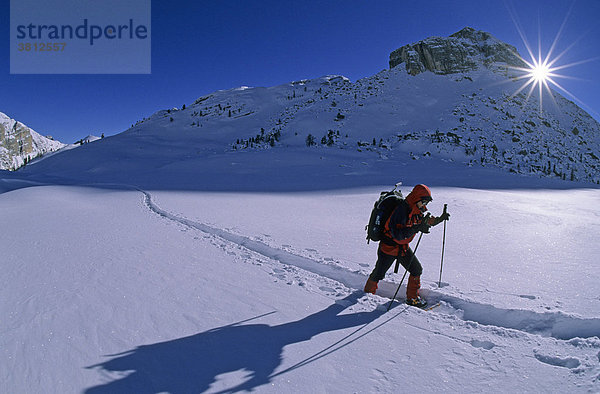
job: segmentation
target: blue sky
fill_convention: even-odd
[[[329,74],[341,74],[353,80],[372,75],[388,67],[388,53],[402,46],[432,36],[447,36],[467,26],[486,31],[512,45],[528,60],[527,51],[509,9],[512,9],[529,44],[537,51],[539,34],[543,54],[547,52],[564,22],[554,54],[569,48],[558,64],[587,61],[559,72],[574,79],[558,79],[559,83],[581,100],[584,109],[600,121],[600,79],[597,74],[600,67],[600,0],[538,0],[502,1],[483,0],[410,2],[406,1],[338,1],[153,1],[151,34],[152,46],[152,74],[145,75],[10,75],[9,70],[9,1],[3,0],[0,7],[0,50],[4,55],[0,64],[0,111],[45,135],[51,135],[64,142],[72,142],[89,134],[110,135],[123,131],[137,121],[159,110],[192,103],[196,98],[217,90],[242,86],[271,86],[306,78],[314,78]]]

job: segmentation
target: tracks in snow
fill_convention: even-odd
[[[144,195],[144,203],[151,211],[158,215],[167,219],[218,237],[286,265],[291,265],[316,274],[325,277],[335,280],[352,289],[362,289],[365,279],[364,275],[357,272],[352,272],[342,267],[331,264],[323,264],[312,259],[294,254],[280,249],[274,248],[263,243],[244,236],[238,235],[194,221],[171,214],[157,206],[152,200],[151,195],[145,191],[141,191]]]
[[[600,319],[596,318],[587,319],[578,317],[560,312],[537,312],[529,310],[506,309],[498,308],[492,305],[483,304],[453,296],[447,295],[435,290],[423,290],[430,302],[442,302],[442,308],[436,308],[437,311],[454,315],[466,321],[471,321],[484,325],[518,330],[532,334],[552,337],[563,340],[581,338],[600,337]],[[309,258],[301,256],[267,245],[262,242],[172,214],[159,207],[152,199],[151,193],[138,189],[144,196],[144,203],[150,211],[166,219],[223,239],[286,265],[293,266],[336,281],[351,289],[362,290],[365,280],[365,275],[359,272],[351,271],[344,267],[332,264],[319,262]],[[377,294],[385,297],[392,298],[398,284],[381,281]]]

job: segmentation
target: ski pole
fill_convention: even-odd
[[[445,248],[446,228],[446,224],[447,220],[444,220],[443,235],[443,240],[441,256],[440,276],[439,277],[438,287],[441,287],[442,272],[443,266],[444,252]],[[443,214],[441,215],[445,215],[447,211],[447,204],[444,204]]]
[[[398,285],[397,289],[388,306],[387,311],[389,311],[392,305],[394,300],[397,295],[399,290],[410,267],[416,255],[417,250],[423,234],[421,231],[421,233],[418,240],[412,255],[407,269],[406,269],[404,274],[399,285]]]

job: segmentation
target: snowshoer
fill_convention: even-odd
[[[367,293],[375,294],[378,286],[378,281],[383,279],[386,273],[396,259],[409,273],[406,298],[407,304],[419,307],[427,306],[427,302],[419,296],[420,282],[420,277],[422,273],[422,265],[409,246],[409,244],[418,232],[429,233],[429,228],[449,219],[450,215],[447,212],[438,217],[423,214],[427,211],[427,204],[433,199],[430,190],[426,185],[420,184],[415,186],[411,192],[394,210],[386,221],[382,239],[379,244],[377,254],[378,258],[374,269],[367,280],[364,290]]]

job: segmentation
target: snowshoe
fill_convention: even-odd
[[[417,298],[407,298],[406,303],[411,306],[414,306],[420,308],[425,308],[427,305],[427,301],[422,298],[419,296],[415,297]]]

